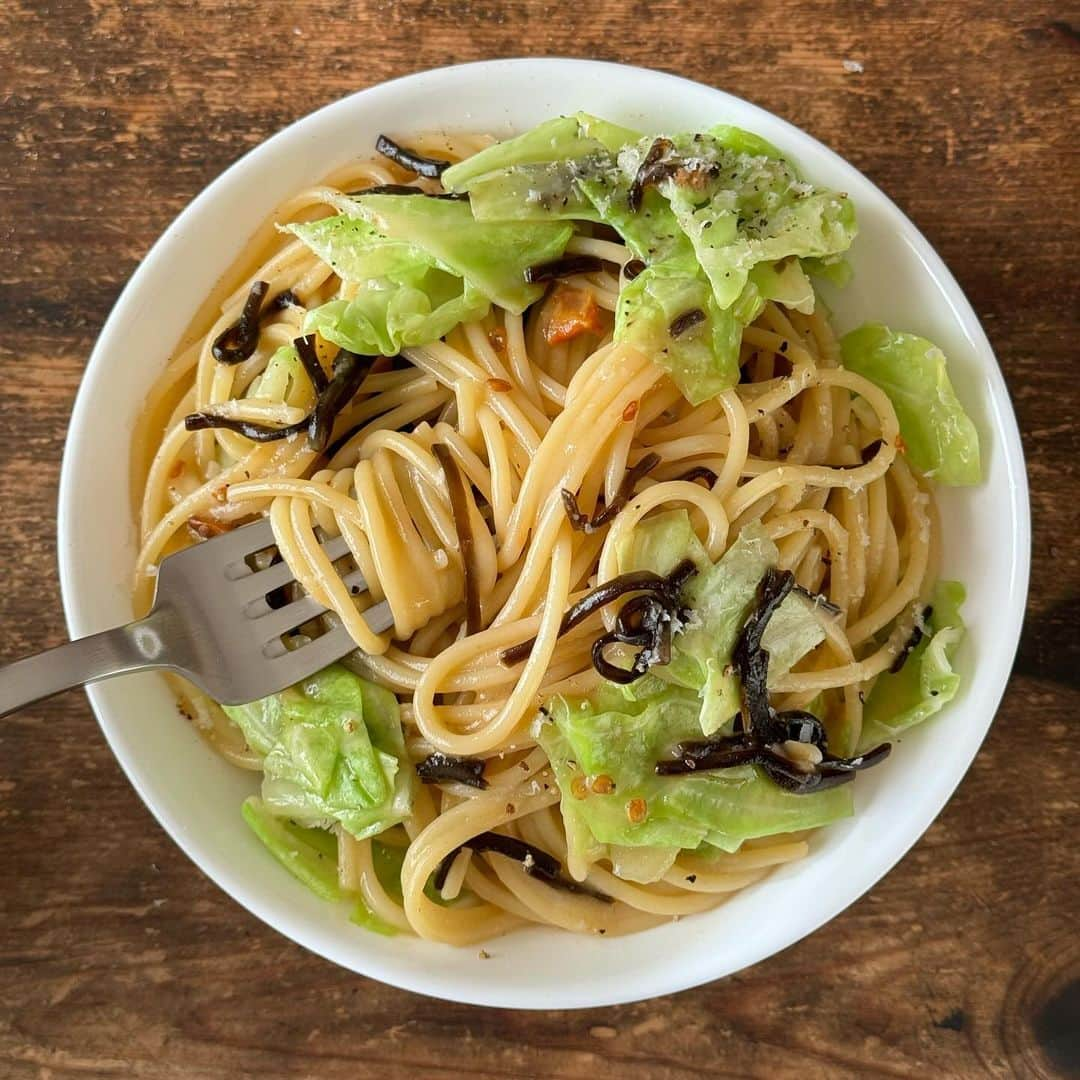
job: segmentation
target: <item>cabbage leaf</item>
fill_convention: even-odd
[[[966,595],[963,585],[954,581],[939,581],[935,587],[931,600],[932,611],[927,623],[927,632],[908,656],[902,668],[897,673],[885,673],[878,678],[866,700],[858,751],[863,751],[882,742],[891,741],[905,731],[934,715],[956,696],[961,678],[953,667],[953,660],[964,633],[964,623],[959,611]]]
[[[948,375],[946,358],[942,350],[926,339],[910,333],[894,331],[881,324],[870,323],[848,333],[840,340],[844,366],[868,379],[887,394],[896,412],[908,459],[922,474],[946,485],[973,485],[981,480],[980,448],[977,430],[957,398]]]
[[[373,836],[404,819],[411,813],[413,772],[407,760],[396,698],[389,692],[335,664],[297,686],[245,705],[224,707],[228,716],[240,727],[249,744],[263,759],[262,805],[267,812],[303,826],[329,828],[337,823],[358,839]]]

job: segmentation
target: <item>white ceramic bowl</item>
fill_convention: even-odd
[[[927,336],[945,348],[959,393],[983,438],[986,480],[978,489],[941,492],[946,574],[966,581],[968,634],[960,655],[964,690],[941,716],[906,739],[886,765],[859,777],[856,817],[819,833],[808,859],[781,871],[710,912],[618,941],[537,929],[519,932],[489,945],[490,958],[414,939],[379,937],[348,923],[345,909],[321,902],[280,868],[243,824],[238,808],[257,780],[217,758],[180,717],[163,681],[154,674],[118,679],[89,689],[92,704],[115,755],[150,810],[199,868],[245,907],[297,943],[356,972],[411,990],[466,1002],[524,1008],[600,1006],[673,992],[727,975],[783,949],[835,916],[881,878],[931,824],[967,769],[999,704],[1017,644],[1027,588],[1030,526],[1022,449],[1003,379],[977,318],[949,271],[912,224],[879,190],[840,157],[787,122],[726,93],[665,74],[598,62],[542,59],[485,62],[425,72],[365,90],[310,115],[259,146],[218,178],[168,228],[132,277],[97,342],[76,402],[63,462],[59,511],[59,556],[64,605],[73,638],[125,621],[132,616],[128,590],[136,550],[127,464],[131,429],[143,398],[199,303],[257,226],[285,198],[350,160],[370,154],[377,134],[440,127],[508,134],[560,113],[583,109],[646,130],[702,129],[723,120],[753,130],[789,152],[812,180],[852,194],[861,231],[852,253],[855,282],[830,300],[841,330],[871,317]]]

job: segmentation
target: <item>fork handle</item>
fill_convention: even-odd
[[[32,703],[73,687],[118,675],[146,669],[170,666],[167,656],[163,612],[155,610],[143,619],[82,638],[12,663],[0,669],[0,718]]]

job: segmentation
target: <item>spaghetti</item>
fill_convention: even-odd
[[[582,859],[568,842],[557,779],[536,734],[539,709],[554,696],[589,696],[605,681],[593,662],[594,643],[616,627],[618,604],[599,605],[569,627],[560,625],[567,610],[620,573],[619,551],[641,523],[668,509],[685,508],[708,557],[715,562],[755,522],[779,551],[777,566],[812,603],[823,640],[769,687],[777,710],[812,710],[857,743],[866,694],[907,648],[929,598],[939,536],[928,486],[906,461],[895,409],[879,386],[841,365],[837,340],[826,318],[770,303],[741,335],[739,384],[692,406],[654,356],[612,338],[620,287],[643,269],[624,244],[589,226],[577,230],[562,257],[535,271],[548,292],[522,316],[498,307],[432,342],[359,370],[317,444],[302,434],[332,375],[335,347],[320,336],[305,342],[310,379],[273,370],[275,353],[303,338],[306,312],[356,290],[298,239],[275,230],[274,223],[308,222],[334,212],[342,194],[373,188],[438,190],[439,161],[464,159],[488,140],[457,136],[414,140],[414,154],[347,167],[282,206],[195,319],[148,401],[134,451],[141,536],[135,590],[138,605],[149,606],[157,562],[179,548],[265,514],[294,577],[356,641],[350,667],[398,696],[409,758],[427,782],[414,784],[411,815],[374,841],[337,828],[339,883],[389,928],[460,946],[531,922],[612,936],[706,909],[809,850],[807,835],[787,833],[747,840],[734,851],[682,851],[647,884],[618,876],[613,858]],[[187,686],[179,690],[207,740],[236,765],[258,769],[261,761],[222,709]],[[323,537],[342,535],[371,592],[354,597],[320,547]],[[584,329],[563,341],[550,330],[571,294],[597,312]],[[376,872],[377,846],[402,851],[400,899]],[[375,635],[361,616],[365,607],[385,599],[394,615],[392,631]],[[607,796],[611,778],[581,777],[586,799]],[[694,309],[679,316],[670,334],[689,332],[705,315]],[[291,436],[264,442],[250,436],[259,428],[289,427]],[[229,421],[193,431],[192,413]]]

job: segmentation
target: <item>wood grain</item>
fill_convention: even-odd
[[[124,281],[171,217],[230,161],[293,119],[347,92],[426,66],[523,53],[581,55],[659,66],[746,96],[823,138],[890,193],[945,258],[985,323],[1014,397],[1028,456],[1035,530],[1030,619],[1010,688],[985,747],[946,811],[902,864],[868,895],[816,935],[740,976],[656,1002],[594,1011],[523,1014],[438,1003],[360,979],[306,953],[264,927],[206,881],[160,831],[112,760],[80,695],[72,694],[7,720],[0,732],[0,899],[0,1075],[7,1077],[352,1077],[361,1076],[592,1077],[600,1069],[631,1077],[1080,1076],[1080,914],[1075,833],[1080,826],[1071,739],[1077,724],[1078,521],[1077,264],[1075,127],[1080,10],[1069,0],[940,0],[932,2],[753,0],[562,4],[540,0],[205,2],[6,0],[0,47],[0,372],[0,544],[6,571],[0,602],[7,657],[61,641],[64,631],[55,583],[54,518],[58,465],[71,403],[91,344]]]

